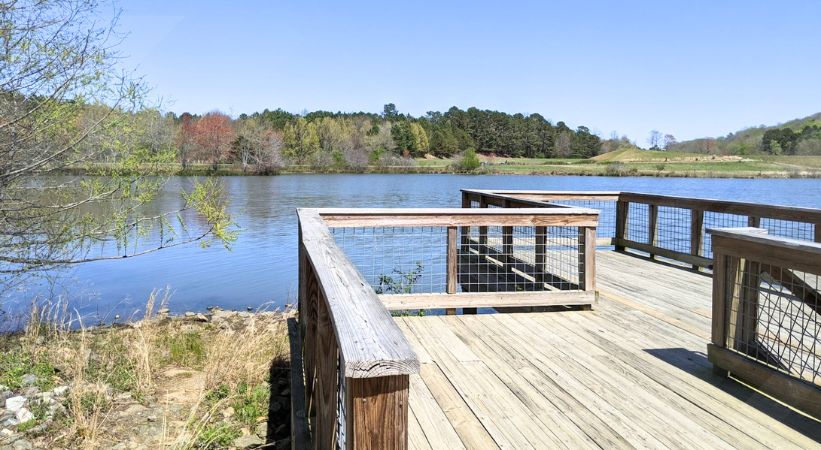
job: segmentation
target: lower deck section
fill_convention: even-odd
[[[710,277],[616,252],[600,252],[597,256],[597,280],[600,298],[592,311],[576,311],[413,317],[397,317],[397,322],[420,357],[421,371],[410,379],[409,448],[710,448],[819,448],[821,424],[763,396],[733,380],[715,376],[705,354],[710,332]]]

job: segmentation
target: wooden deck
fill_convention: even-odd
[[[601,295],[593,311],[405,317],[395,319],[419,357],[421,372],[410,376],[409,448],[648,448],[821,448],[821,425],[732,380],[716,376],[704,353],[711,333],[711,279],[706,276],[628,255],[610,251],[597,253],[597,287]]]

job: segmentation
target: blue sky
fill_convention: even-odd
[[[305,110],[380,111],[384,103],[394,102],[400,111],[418,115],[455,106],[540,114],[554,121],[562,120],[572,126],[585,125],[604,137],[615,131],[643,144],[652,128],[682,139],[721,135],[744,127],[777,123],[821,111],[821,2],[811,1],[557,1],[546,2],[417,1],[411,2],[143,1],[122,3],[121,30],[130,33],[120,48],[169,111],[201,113],[217,109],[232,115],[280,107],[293,113]]]

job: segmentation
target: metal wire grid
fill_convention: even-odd
[[[657,229],[657,246],[663,248],[683,253],[690,253],[691,225],[691,211],[687,209],[663,206],[658,206]]]
[[[779,371],[816,385],[821,383],[821,333],[819,289],[821,285],[818,274],[801,273],[754,261],[742,261],[739,266],[741,274],[732,281],[734,295],[726,301],[726,314],[727,346]]]
[[[580,244],[579,227],[531,227],[472,226],[468,228],[457,228],[457,259],[456,292],[507,292],[579,289],[580,273],[584,261],[583,248]],[[330,228],[335,240],[364,278],[380,294],[447,293],[447,227],[367,227],[362,228]],[[486,228],[486,237],[480,241],[479,235]],[[545,232],[537,237],[537,230]]]
[[[583,248],[580,244],[579,227],[536,227],[526,226],[508,227],[488,226],[485,238],[480,239],[480,227],[471,227],[464,240],[460,233],[459,241],[461,245],[458,266],[459,292],[507,292],[557,290],[579,290],[580,271],[584,260]]]
[[[376,292],[382,294],[400,294],[445,292],[447,275],[447,227],[358,227],[356,228],[331,228],[331,232],[340,247]]]
[[[647,243],[648,237],[649,205],[640,203],[630,203],[628,208],[627,227],[626,239],[634,242]]]
[[[759,227],[767,229],[770,235],[785,237],[796,239],[814,241],[814,225],[810,223],[777,219],[761,218]]]
[[[712,249],[712,237],[710,233],[706,233],[707,229],[715,228],[744,227],[748,227],[748,216],[742,215],[705,211],[704,216],[702,235],[703,235],[702,251],[702,255],[708,258],[712,258],[713,254]]]
[[[567,206],[588,208],[598,210],[599,214],[597,232],[597,236],[603,238],[611,238],[615,237],[616,212],[616,201],[600,200],[559,200],[550,202]]]

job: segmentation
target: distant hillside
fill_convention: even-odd
[[[671,145],[668,150],[682,152],[733,155],[768,154],[809,155],[821,155],[821,112],[807,117],[793,120],[773,126],[763,126],[741,130],[723,137],[715,138],[703,138],[686,141]]]

